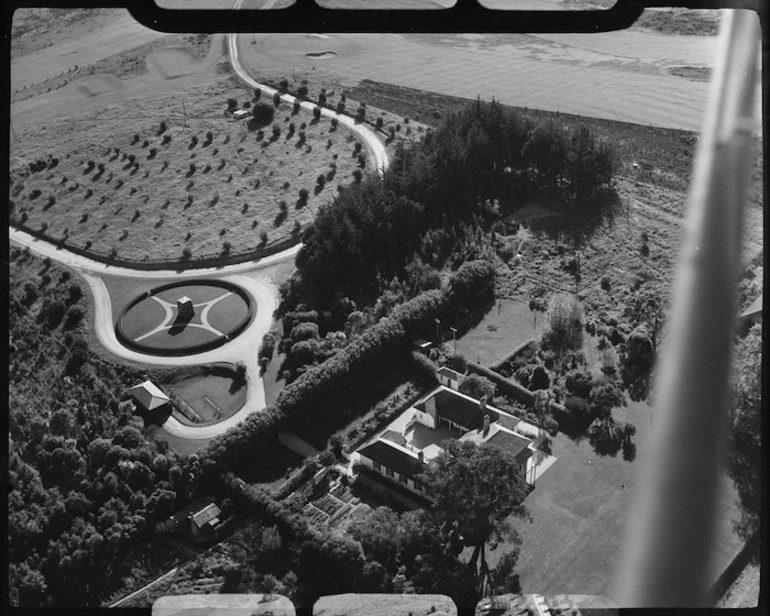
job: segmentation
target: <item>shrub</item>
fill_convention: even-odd
[[[265,103],[256,103],[252,110],[252,116],[257,125],[263,126],[273,121],[275,112],[275,107]]]
[[[419,376],[431,383],[436,382],[436,374],[438,367],[433,361],[421,353],[417,352],[412,352],[413,364],[415,369]]]
[[[267,243],[268,239],[268,234],[266,230],[263,230],[260,235],[260,241],[261,245],[265,245]]]
[[[358,184],[362,181],[363,175],[361,169],[355,169],[353,172],[354,181]]]
[[[314,118],[316,121],[320,121],[321,115],[321,109],[319,106],[315,106],[313,110],[313,114]]]
[[[593,379],[591,373],[585,369],[581,369],[579,370],[571,371],[567,376],[565,380],[565,386],[568,392],[574,396],[582,398],[586,400],[590,397],[593,386]]]
[[[293,342],[297,342],[310,339],[319,339],[319,327],[317,323],[311,322],[299,322],[291,329],[290,337]]]
[[[366,110],[364,106],[362,105],[358,107],[355,118],[357,122],[362,122],[365,120]]]
[[[278,125],[274,124],[272,130],[272,134],[273,140],[278,139],[281,133],[280,128]]]
[[[273,97],[273,104],[275,108],[278,108],[280,104],[281,100],[280,95],[276,92]]]
[[[297,98],[304,99],[308,96],[308,91],[307,82],[303,81],[297,90]]]
[[[604,275],[601,279],[601,288],[606,291],[610,291],[611,287],[611,281],[609,277],[610,276]]]
[[[381,116],[378,116],[375,122],[375,129],[377,130],[381,130],[383,126],[383,120]]]
[[[290,352],[292,359],[300,366],[311,364],[315,361],[319,350],[319,346],[316,340],[311,339],[297,342],[292,345]]]
[[[181,260],[186,261],[190,260],[192,256],[192,253],[190,248],[189,247],[185,247],[182,251],[182,255]]]
[[[544,390],[549,388],[550,384],[550,379],[546,370],[543,366],[539,365],[532,371],[529,381],[529,389],[533,391],[538,390]]]
[[[282,94],[287,92],[289,87],[289,83],[287,79],[283,78],[279,83],[279,90]]]
[[[238,106],[238,103],[236,99],[232,98],[228,98],[227,101],[227,110],[228,112],[232,112],[236,110]]]
[[[550,300],[547,314],[548,328],[543,337],[543,344],[555,350],[565,350],[571,348],[579,348],[582,343],[582,334],[583,330],[582,319],[582,311],[576,298],[566,294],[556,294]]]
[[[330,124],[331,122],[331,128],[332,130],[336,130],[339,122],[337,118],[332,118]]]
[[[306,204],[309,197],[309,192],[307,189],[303,188],[301,189],[300,189],[298,194],[299,198],[299,203]]]
[[[475,398],[479,399],[486,395],[489,400],[493,397],[496,389],[496,385],[486,377],[475,374],[470,374],[463,379],[459,387],[460,392]]]

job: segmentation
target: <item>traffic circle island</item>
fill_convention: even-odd
[[[257,307],[249,293],[235,284],[219,280],[196,280],[161,285],[136,297],[121,311],[115,326],[117,338],[124,346],[145,354],[178,356],[196,354],[214,349],[233,339],[243,332],[252,320]]]

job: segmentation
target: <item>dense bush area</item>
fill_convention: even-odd
[[[334,297],[335,290],[349,297],[380,293],[393,277],[403,279],[407,267],[418,257],[429,267],[441,270],[449,259],[455,267],[469,256],[459,252],[464,241],[481,242],[478,233],[488,229],[506,215],[538,195],[561,210],[566,220],[573,216],[586,220],[601,215],[608,201],[593,195],[610,186],[612,175],[612,152],[602,143],[598,143],[584,126],[569,134],[550,124],[537,125],[493,103],[476,102],[447,117],[438,129],[427,134],[423,140],[408,147],[401,144],[383,177],[369,176],[342,191],[334,201],[321,209],[303,237],[304,246],[297,259],[298,274],[289,306],[303,301],[319,310]]]
[[[17,249],[11,249],[9,276],[9,500],[9,528],[10,596],[12,603],[23,605],[97,605],[102,596],[120,587],[129,555],[153,536],[154,528],[188,497],[193,475],[161,440],[148,442],[143,435],[143,421],[132,414],[131,405],[121,404],[129,387],[144,377],[140,371],[109,362],[89,351],[83,317],[88,312],[81,285],[70,273]]]

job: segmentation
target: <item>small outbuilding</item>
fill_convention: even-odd
[[[185,296],[177,299],[177,304],[178,316],[183,319],[190,319],[195,314],[193,303],[189,297]]]
[[[249,112],[245,110],[241,109],[237,110],[234,110],[232,116],[236,119],[242,119],[248,116]]]
[[[129,393],[137,406],[144,411],[157,412],[167,409],[170,401],[160,388],[149,380],[144,382],[129,389]]]
[[[459,390],[459,385],[463,377],[463,375],[456,371],[445,366],[440,368],[436,373],[437,378],[440,383],[454,390]]]
[[[224,526],[221,517],[222,513],[212,496],[206,496],[191,503],[171,517],[177,529],[187,534],[193,541],[202,542],[218,538]]]

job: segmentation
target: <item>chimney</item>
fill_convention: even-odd
[[[490,427],[490,418],[489,414],[485,414],[484,416],[483,425],[483,436],[485,436],[488,434]]]

